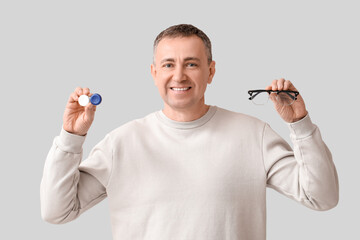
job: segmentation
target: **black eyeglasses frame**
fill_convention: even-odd
[[[249,90],[248,93],[250,95],[249,100],[253,100],[257,95],[263,92],[267,92],[268,94],[275,93],[278,95],[280,93],[286,93],[293,101],[297,100],[297,95],[298,97],[299,93],[298,91],[284,90],[266,90],[260,89],[262,90]],[[295,96],[291,95],[294,94],[295,94]],[[255,94],[255,95],[252,94],[256,93]]]

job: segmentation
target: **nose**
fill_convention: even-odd
[[[178,65],[175,69],[174,72],[173,77],[173,81],[178,82],[180,82],[186,80],[186,75],[185,75],[183,67]]]

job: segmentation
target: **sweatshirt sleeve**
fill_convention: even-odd
[[[65,223],[75,219],[85,211],[101,201],[107,196],[106,191],[106,186],[111,172],[112,156],[110,137],[108,135],[98,144],[93,148],[89,156],[86,160],[82,161],[82,146],[86,138],[68,133],[63,128],[60,135],[54,139],[53,144],[47,156],[43,172],[40,188],[41,212],[42,217],[45,221],[56,224]]]
[[[297,122],[288,124],[290,131],[290,137],[293,144],[292,150],[289,144],[276,133],[265,123],[263,138],[263,158],[267,175],[267,186],[272,188],[310,208],[317,210],[327,210],[337,206],[339,195],[338,176],[333,162],[331,153],[323,141],[319,130],[317,126],[313,124],[308,114],[306,117]]]

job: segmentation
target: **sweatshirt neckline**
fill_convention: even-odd
[[[205,115],[204,115],[200,118],[192,121],[184,122],[176,121],[169,118],[164,114],[162,110],[159,110],[156,114],[157,118],[163,123],[168,126],[172,128],[181,129],[190,129],[199,127],[205,124],[206,123],[213,117],[217,110],[217,106],[211,106],[211,104],[208,110]]]

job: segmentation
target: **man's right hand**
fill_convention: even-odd
[[[78,98],[82,95],[86,95],[91,96],[89,88],[83,88],[77,87],[73,93],[69,97],[65,110],[63,117],[63,128],[68,132],[74,134],[83,136],[86,135],[94,119],[96,108],[97,107],[89,102],[86,107],[81,106],[78,102]]]

